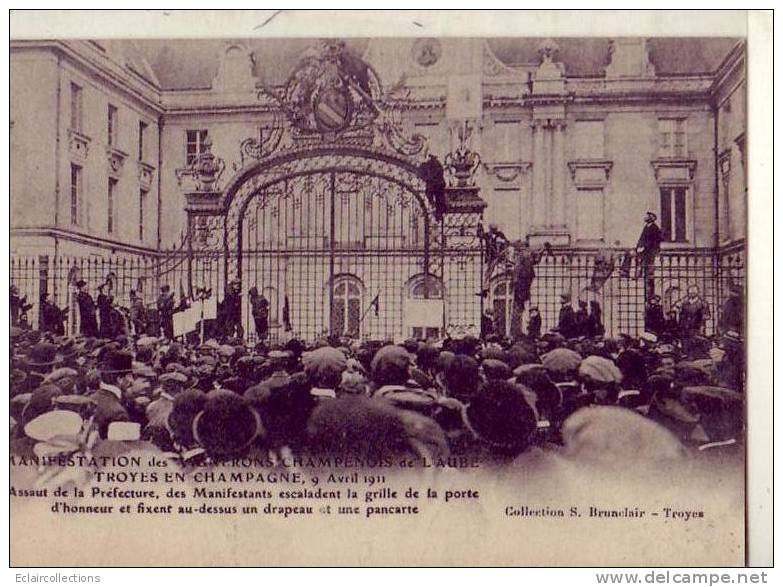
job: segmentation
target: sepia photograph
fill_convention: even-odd
[[[746,564],[747,364],[748,113],[747,38],[744,34],[648,35],[541,34],[380,35],[356,25],[353,35],[285,35],[282,28],[247,29],[245,35],[141,36],[119,23],[111,34],[13,35],[10,41],[10,559],[13,566],[252,566],[285,565],[741,566]],[[19,19],[56,19],[56,13],[21,13]]]

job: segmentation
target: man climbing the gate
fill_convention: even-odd
[[[445,193],[446,185],[443,166],[434,154],[429,154],[428,158],[424,161],[420,167],[420,174],[425,183],[425,194],[435,211],[436,217],[440,219],[445,211],[446,207],[446,200]]]
[[[653,279],[655,259],[659,252],[663,238],[660,227],[656,224],[657,216],[651,211],[647,211],[645,218],[645,224],[640,235],[636,248],[637,256],[637,277],[643,277],[645,281],[645,298],[650,299],[654,294],[654,283]]]
[[[543,249],[531,250],[527,242],[522,240],[514,242],[513,299],[511,318],[511,335],[513,339],[524,336],[522,317],[525,305],[530,299],[531,288],[535,275],[535,267],[541,260],[544,254],[551,252],[551,245],[545,241]]]
[[[502,252],[509,244],[509,240],[504,233],[500,230],[496,224],[489,224],[488,231],[481,235],[485,248],[485,259],[487,264],[491,264],[499,257]]]

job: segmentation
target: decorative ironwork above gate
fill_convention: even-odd
[[[394,101],[385,94],[376,72],[341,41],[328,40],[306,55],[282,88],[263,88],[257,97],[269,107],[255,135],[240,142],[240,161],[227,185],[219,185],[224,162],[211,152],[210,145],[176,176],[193,180],[185,189],[188,218],[188,287],[218,283],[221,291],[233,280],[241,279],[243,292],[253,285],[275,297],[280,315],[300,323],[300,335],[310,337],[329,332],[382,336],[476,328],[481,300],[473,294],[480,288],[483,265],[477,230],[484,205],[471,178],[480,160],[468,147],[469,128],[460,133],[460,148],[446,161],[452,180],[447,188],[442,163],[434,164],[422,135],[405,136]],[[423,322],[417,325],[405,322],[417,312]],[[405,287],[421,278],[427,287]],[[432,323],[432,314],[442,314],[442,320]],[[438,299],[429,299],[430,290],[438,292]],[[424,298],[409,299],[409,290]],[[218,270],[218,282],[207,274]],[[317,309],[322,300],[329,300],[326,308]],[[245,329],[252,332],[245,312]]]

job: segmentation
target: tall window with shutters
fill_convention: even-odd
[[[116,106],[109,104],[107,111],[107,144],[110,146],[116,146],[117,142],[118,124],[118,111]]]
[[[111,234],[114,232],[115,226],[115,195],[117,183],[117,180],[109,178],[108,182],[107,195],[107,232]]]
[[[70,85],[70,129],[77,132],[82,132],[83,112],[83,88],[77,84],[72,82]]]
[[[145,136],[148,124],[143,121],[139,121],[138,134],[138,160],[144,163],[145,159]]]
[[[148,190],[141,189],[139,193],[139,209],[138,230],[139,240],[142,241],[144,240],[145,221],[146,206]]]
[[[503,335],[508,334],[510,325],[511,314],[511,310],[513,299],[513,288],[510,278],[503,278],[495,283],[490,290],[490,305],[494,313],[494,325],[497,332]]]
[[[358,336],[360,332],[361,310],[363,287],[360,281],[352,276],[345,276],[336,280],[334,285],[332,315],[332,331],[338,335]]]
[[[664,158],[679,158],[687,156],[687,145],[686,118],[661,118],[659,121],[659,157]]]
[[[685,242],[688,240],[687,233],[687,202],[688,188],[684,186],[662,186],[660,189],[660,225],[664,241],[677,242]]]
[[[72,225],[78,226],[80,223],[80,209],[82,185],[82,167],[71,163],[70,192],[70,220]]]
[[[208,135],[208,131],[205,129],[198,129],[194,130],[186,130],[186,165],[190,165],[195,161],[198,156],[204,152],[204,144]]]

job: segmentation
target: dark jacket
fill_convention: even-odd
[[[268,330],[269,306],[268,300],[262,295],[250,296],[251,311],[257,331],[258,336],[264,336]]]
[[[495,325],[493,317],[485,314],[481,316],[480,329],[482,338],[485,338],[495,333]]]
[[[576,319],[574,310],[570,303],[561,306],[559,313],[558,328],[559,333],[566,338],[570,338],[576,335],[574,333],[575,329]]]
[[[514,296],[514,301],[517,306],[523,306],[530,298],[530,292],[533,281],[535,277],[535,265],[539,263],[544,251],[517,250],[516,255],[516,259],[514,269],[514,280],[513,284]]]
[[[444,176],[444,169],[442,165],[435,156],[430,156],[420,167],[420,174],[425,183],[425,193],[428,199],[435,209],[437,215],[441,215],[445,210],[446,205],[445,198],[445,190],[446,184]]]
[[[658,225],[654,223],[646,223],[642,231],[637,244],[637,249],[640,248],[643,250],[639,253],[643,256],[648,257],[656,256],[659,251],[661,243],[663,239],[661,231]]]
[[[587,336],[589,327],[588,322],[589,318],[587,308],[581,308],[575,312],[574,321],[574,331],[573,329],[574,336]]]
[[[80,332],[87,336],[98,337],[98,328],[96,316],[96,306],[90,294],[84,291],[77,293],[77,303],[79,308],[80,324]]]
[[[528,336],[535,339],[540,337],[541,333],[542,323],[542,319],[540,314],[530,317],[528,323]]]
[[[40,308],[42,324],[42,329],[46,332],[50,332],[54,334],[61,335],[65,335],[64,320],[65,311],[61,310],[53,303],[47,301],[42,303]]]
[[[744,314],[744,306],[742,298],[737,295],[731,295],[723,305],[720,318],[720,328],[722,332],[734,331],[739,334],[743,334]]]
[[[659,335],[664,331],[664,326],[665,320],[662,306],[659,304],[648,304],[645,309],[644,327],[646,331]]]
[[[163,331],[164,336],[170,339],[174,337],[173,326],[174,303],[173,294],[161,293],[157,300],[157,306],[159,317],[160,327]]]
[[[97,305],[100,324],[99,333],[102,338],[109,338],[113,337],[112,318],[112,305],[109,296],[99,292],[97,299]]]
[[[705,302],[700,298],[696,298],[692,300],[686,298],[681,305],[679,320],[681,334],[686,337],[700,334],[709,316],[709,310]]]

